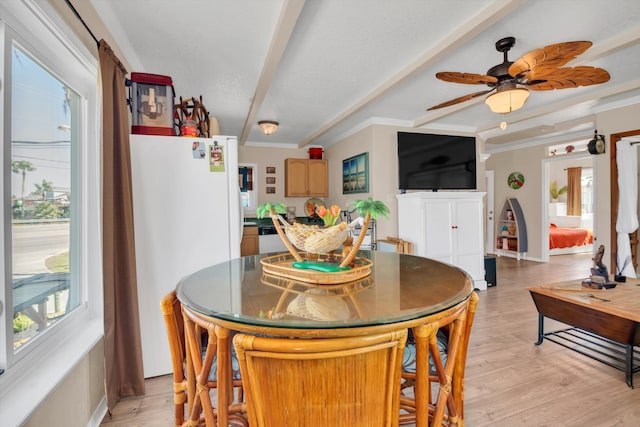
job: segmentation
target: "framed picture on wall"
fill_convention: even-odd
[[[268,174],[272,174],[276,173],[276,168],[271,166],[267,166],[269,167],[266,167],[266,173]]]
[[[343,175],[342,179],[343,187],[343,194],[365,193],[369,192],[369,183],[368,152],[366,152],[343,160]]]
[[[276,192],[276,188],[274,187],[266,187],[266,193],[269,194],[275,194]]]
[[[266,177],[266,184],[275,184],[276,182],[276,178],[274,177]]]

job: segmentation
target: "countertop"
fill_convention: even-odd
[[[256,226],[261,227],[268,226],[272,226],[273,222],[271,218],[264,218],[260,219],[253,217],[245,217],[244,220],[244,226]],[[311,218],[304,216],[296,217],[296,222],[303,224],[322,224],[322,220],[311,219]]]

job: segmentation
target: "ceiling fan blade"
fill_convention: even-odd
[[[601,84],[609,81],[610,77],[609,73],[604,69],[587,66],[572,67],[546,70],[546,68],[540,69],[536,69],[527,75],[527,80],[531,83],[524,83],[528,89],[541,91],[542,90],[549,90],[571,88]]]
[[[453,72],[439,72],[435,74],[437,78],[444,81],[457,83],[468,84],[497,84],[498,79],[492,76],[471,73]]]
[[[426,110],[429,111],[446,107],[463,102],[470,100],[476,97],[481,96],[493,91],[495,89],[491,89],[483,91],[468,94],[448,101],[429,108]]]
[[[508,69],[508,73],[514,77],[523,77],[529,80],[534,80],[529,78],[528,73],[540,67],[549,68],[559,68],[583,53],[592,46],[592,42],[588,41],[574,41],[555,44],[531,51],[524,55],[513,63]]]

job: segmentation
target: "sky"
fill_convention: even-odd
[[[12,57],[12,161],[29,161],[37,170],[26,173],[25,188],[25,196],[34,191],[36,183],[40,184],[43,179],[53,183],[53,188],[69,191],[70,185],[70,130],[71,118],[71,113],[65,103],[66,96],[63,83],[57,79],[18,48],[14,47]],[[12,195],[19,198],[21,194],[22,178],[21,174],[12,174]]]

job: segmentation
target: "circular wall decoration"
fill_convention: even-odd
[[[522,173],[518,172],[512,172],[508,177],[508,183],[509,187],[514,189],[518,189],[522,187],[525,181],[525,179]]]

